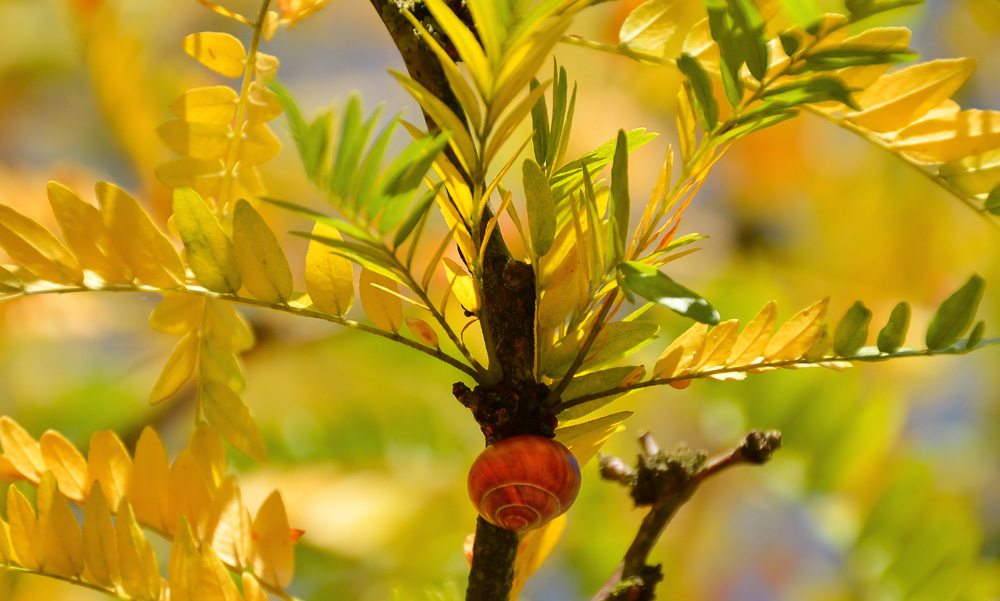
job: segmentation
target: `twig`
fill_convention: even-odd
[[[592,601],[619,601],[651,598],[655,587],[663,578],[660,566],[650,566],[647,562],[651,551],[674,515],[690,498],[703,481],[727,468],[740,464],[763,464],[781,444],[781,434],[776,431],[755,431],[749,433],[740,446],[723,456],[706,462],[706,454],[682,447],[672,454],[663,453],[650,433],[641,434],[640,440],[643,450],[635,470],[630,469],[620,459],[601,457],[601,476],[628,486],[636,506],[651,506],[619,567],[594,597]]]

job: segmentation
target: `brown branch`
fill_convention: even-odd
[[[549,390],[534,381],[535,342],[534,337],[535,307],[535,273],[528,264],[513,260],[498,227],[494,229],[485,247],[480,274],[470,268],[474,275],[481,275],[482,304],[479,315],[488,356],[488,383],[471,390],[458,383],[454,389],[455,397],[472,410],[486,437],[487,444],[506,437],[528,433],[552,436],[556,419],[544,401]],[[419,0],[370,0],[398,48],[410,76],[443,102],[458,116],[465,115],[436,56],[418,36],[401,10],[419,11],[425,9]],[[512,583],[513,567],[518,541],[516,534],[493,526],[479,518],[477,525],[472,564],[466,596],[467,601],[507,601]],[[476,244],[482,246],[483,229],[479,226],[494,215],[488,205],[482,215],[474,215],[471,230],[479,239]],[[485,191],[485,185],[462,173],[474,196]],[[445,150],[455,167],[461,165],[449,147]],[[424,113],[428,128],[434,129],[437,125]],[[429,19],[430,15],[414,15],[423,20]],[[456,8],[460,8],[460,2],[448,2]],[[463,257],[467,263],[473,258]]]
[[[598,593],[593,597],[593,601],[638,601],[654,599],[655,586],[663,579],[660,565],[650,566],[647,562],[651,551],[674,515],[691,497],[699,485],[708,478],[734,465],[765,463],[781,443],[781,434],[776,431],[761,432],[756,430],[749,433],[740,446],[723,456],[707,462],[705,453],[692,451],[685,446],[670,455],[662,452],[650,433],[639,436],[643,450],[635,470],[628,468],[621,459],[602,457],[600,463],[602,477],[628,486],[636,506],[651,506],[619,567]]]

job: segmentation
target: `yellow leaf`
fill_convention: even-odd
[[[237,393],[241,393],[245,388],[245,379],[240,361],[234,353],[218,349],[209,339],[201,347],[199,368],[201,380],[215,381],[224,384]]]
[[[202,540],[206,537],[211,517],[211,493],[201,469],[188,449],[182,449],[169,472],[169,517],[167,522],[170,533],[174,533],[182,516],[186,518],[193,529],[198,540]]]
[[[14,559],[9,527],[7,523],[0,519],[0,563],[8,565],[15,561]]]
[[[168,580],[170,592],[170,601],[200,601],[204,593],[201,589],[201,561],[197,543],[187,520],[182,516],[177,527],[177,534],[171,547],[168,568]]]
[[[273,158],[280,151],[281,145],[268,126],[262,123],[250,124],[244,130],[244,141],[240,149],[240,161],[242,165],[247,166],[259,165]]]
[[[199,354],[199,339],[195,330],[182,337],[173,350],[150,393],[149,404],[154,405],[160,403],[176,393],[193,374]]]
[[[291,536],[285,506],[278,491],[273,491],[260,507],[252,525],[252,548],[254,573],[264,582],[280,589],[287,587],[291,583],[294,570],[294,542]]]
[[[703,353],[698,364],[694,366],[704,371],[724,365],[731,353],[738,336],[739,320],[733,319],[719,324],[711,329],[707,336]]]
[[[216,499],[216,512],[213,516],[213,525],[210,539],[211,545],[221,559],[228,564],[242,566],[250,564],[251,555],[252,529],[249,511],[243,503],[240,491],[230,476],[224,480]]]
[[[83,267],[93,272],[106,282],[123,284],[131,282],[131,275],[113,244],[97,208],[84,201],[71,190],[56,182],[49,182],[47,188],[49,201],[68,246],[79,260]]]
[[[474,313],[479,310],[480,305],[473,280],[465,271],[463,267],[450,258],[445,257],[443,261],[447,274],[448,281],[451,289],[462,306],[467,310]]]
[[[687,2],[676,0],[650,0],[635,8],[624,20],[619,33],[619,43],[637,50],[652,52],[662,48],[675,33],[680,20],[684,13]]]
[[[406,324],[417,340],[426,345],[435,348],[439,348],[439,339],[432,326],[425,321],[414,317],[405,317]]]
[[[3,450],[4,456],[19,473],[32,482],[37,483],[42,472],[46,471],[46,465],[38,442],[22,427],[8,416],[0,416],[0,446]]]
[[[241,288],[241,278],[236,264],[232,243],[213,212],[197,192],[190,188],[181,187],[174,189],[173,198],[174,223],[180,236],[184,243],[188,263],[197,280],[207,289],[215,292],[235,294]]]
[[[65,496],[77,502],[82,502],[88,497],[91,480],[86,461],[77,449],[61,434],[50,429],[42,435],[39,442],[42,456],[47,468],[54,474],[60,490]]]
[[[696,323],[672,342],[663,352],[654,367],[652,378],[669,378],[679,374],[691,365],[697,363],[703,352],[708,333],[708,325],[700,323]]]
[[[166,146],[175,152],[197,159],[206,160],[220,159],[225,156],[229,149],[232,139],[232,128],[229,124],[199,123],[188,122],[181,119],[175,119],[162,123],[156,131]]]
[[[205,299],[183,294],[164,294],[163,299],[153,310],[148,319],[149,324],[154,330],[173,335],[183,335],[196,328],[201,321],[203,316]]]
[[[889,132],[898,130],[913,122],[951,96],[974,71],[976,63],[975,59],[942,59],[911,66],[882,77],[865,90],[854,95],[854,99],[863,110],[845,115],[848,120],[860,126],[875,132]]]
[[[145,538],[127,499],[123,499],[118,511],[115,523],[115,532],[123,591],[131,597],[146,601],[158,601],[159,595],[160,578],[155,558],[149,541]]]
[[[803,310],[794,316],[780,328],[766,346],[764,356],[767,361],[775,362],[796,359],[802,356],[816,341],[822,333],[825,327],[822,322],[830,299],[826,298]]]
[[[567,447],[577,460],[581,468],[595,456],[605,441],[616,432],[624,420],[631,416],[633,412],[619,412],[580,424],[558,428],[555,432],[555,439]]]
[[[11,259],[40,279],[60,284],[71,285],[83,283],[83,272],[77,260],[55,236],[39,223],[17,212],[8,206],[0,204],[0,246],[10,255]]]
[[[1000,150],[995,150],[978,155],[967,157],[960,160],[942,165],[939,169],[939,174],[952,185],[969,194],[974,195],[987,194],[1000,185]]]
[[[101,486],[109,506],[113,509],[117,508],[120,500],[125,494],[132,463],[131,459],[122,442],[112,431],[99,431],[92,435],[88,451],[88,470],[92,479],[97,481]]]
[[[215,551],[210,546],[204,545],[201,550],[199,566],[200,575],[196,599],[200,601],[243,601],[231,576]]]
[[[251,83],[248,97],[247,114],[246,118],[248,123],[263,123],[274,119],[280,115],[283,111],[283,107],[278,96],[266,87],[255,81]]]
[[[233,244],[237,263],[245,287],[255,297],[268,303],[285,303],[291,296],[293,289],[292,274],[287,260],[273,232],[252,206],[244,198],[236,202],[233,220]]]
[[[116,538],[109,507],[100,483],[96,482],[93,486],[84,511],[82,531],[86,568],[92,581],[104,587],[111,587],[120,581],[119,564]]]
[[[167,532],[170,519],[169,496],[169,465],[165,449],[161,440],[154,430],[147,426],[143,430],[137,443],[128,481],[127,496],[138,521],[161,532]]]
[[[513,584],[509,598],[513,601],[517,599],[527,580],[544,562],[554,548],[565,528],[567,515],[562,514],[540,528],[527,532],[519,543],[514,568]]]
[[[216,431],[201,421],[192,434],[187,447],[190,451],[194,460],[199,466],[207,483],[214,492],[221,484],[226,470],[226,462],[225,451],[221,440]]]
[[[954,161],[1000,148],[1000,111],[967,110],[956,114],[937,119],[923,120],[907,127],[901,131],[893,142],[893,147],[904,154],[925,163],[941,163]]]
[[[68,578],[75,578],[84,571],[84,556],[83,541],[80,527],[65,498],[58,490],[55,477],[49,471],[43,475],[37,494],[38,518],[39,529],[45,554],[45,572]]]
[[[239,396],[226,386],[216,382],[206,382],[203,389],[202,408],[206,418],[221,437],[246,455],[258,461],[265,461],[267,457],[266,448],[255,421],[248,408]]]
[[[156,177],[169,188],[184,186],[191,187],[204,197],[214,197],[218,194],[220,189],[225,167],[221,159],[206,160],[183,156],[162,163],[156,167]]]
[[[0,267],[0,294],[22,291],[24,288],[23,283],[20,278],[4,267]]]
[[[269,598],[264,591],[254,576],[248,572],[244,572],[242,576],[242,580],[243,596],[246,601],[269,601]]]
[[[314,305],[320,310],[332,315],[343,316],[351,307],[354,300],[354,274],[352,264],[349,260],[332,252],[330,247],[310,239],[305,262],[305,279],[306,289]],[[335,228],[318,222],[311,231],[313,235],[342,240],[341,236]]]
[[[770,300],[741,332],[734,346],[731,354],[726,364],[731,365],[744,365],[749,364],[763,356],[765,349],[773,331],[777,311],[775,302]]]
[[[20,491],[12,483],[7,492],[7,513],[12,550],[17,563],[31,570],[41,572],[45,563],[44,547],[37,520],[33,509],[28,501]]]
[[[255,64],[255,81],[260,83],[260,85],[266,86],[273,80],[280,65],[279,59],[275,56],[258,51],[256,55]]]
[[[230,125],[237,114],[238,95],[234,90],[226,86],[210,86],[188,90],[176,98],[169,106],[170,111],[176,116],[184,121],[211,124]]]
[[[359,294],[362,306],[366,314],[375,326],[386,331],[397,332],[402,323],[402,304],[399,297],[387,291],[399,292],[397,284],[389,278],[363,267],[361,271],[359,283]]]
[[[207,67],[226,77],[237,78],[243,75],[246,58],[246,52],[241,42],[232,35],[218,32],[199,32],[185,37],[183,41],[183,47],[186,52]]]
[[[104,219],[112,240],[127,265],[136,277],[145,283],[160,288],[177,288],[185,279],[185,269],[182,261],[171,243],[155,225],[137,201],[119,188],[106,182],[99,182],[96,188]]]
[[[243,316],[228,302],[213,299],[208,301],[208,314],[211,339],[218,348],[234,352],[241,352],[249,349],[254,345],[255,339],[251,326]]]

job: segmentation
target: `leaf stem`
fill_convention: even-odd
[[[885,354],[876,352],[866,353],[866,349],[874,349],[874,347],[867,347],[860,350],[858,355],[847,357],[831,356],[814,359],[797,359],[713,368],[699,372],[691,372],[664,378],[656,378],[627,386],[621,386],[567,400],[557,404],[553,409],[557,414],[591,401],[654,386],[660,386],[692,379],[711,379],[718,375],[738,373],[749,373],[760,370],[768,371],[780,368],[803,368],[820,366],[833,363],[872,363],[904,358],[959,354],[963,354],[987,346],[1000,345],[1000,337],[982,341],[971,349],[964,348],[961,341],[950,347],[938,350],[926,349],[901,349],[891,354]]]
[[[390,340],[424,353],[450,365],[479,382],[482,376],[480,372],[439,349],[435,349],[403,337],[397,333],[384,331],[372,326],[344,318],[289,304],[274,304],[252,298],[219,294],[201,288],[185,287],[174,289],[164,289],[141,284],[129,285],[83,286],[49,286],[37,289],[27,289],[20,292],[0,296],[0,303],[18,298],[50,294],[65,294],[87,292],[139,292],[163,294],[179,293],[226,301],[248,306],[262,307],[301,316],[323,320]]]

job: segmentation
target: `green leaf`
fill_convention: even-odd
[[[801,41],[799,37],[790,31],[779,34],[779,39],[785,54],[791,57],[797,52],[801,45]]]
[[[174,223],[185,247],[188,264],[198,281],[210,291],[235,294],[242,285],[231,242],[218,220],[206,203],[195,190],[185,187],[179,187],[174,189],[173,198]]]
[[[616,138],[602,145],[598,148],[567,164],[549,178],[553,193],[553,198],[556,204],[583,183],[583,176],[584,166],[592,174],[596,174],[611,161],[615,154],[618,141],[617,135]],[[655,133],[646,134],[644,128],[640,128],[627,132],[628,151],[631,152],[647,143],[656,137]]]
[[[255,297],[268,303],[286,303],[293,291],[293,278],[287,259],[272,230],[245,198],[236,202],[233,218],[233,246],[237,264],[245,287]]]
[[[963,286],[944,301],[936,312],[930,323],[926,336],[927,347],[932,350],[939,350],[947,348],[954,344],[971,325],[983,296],[985,285],[984,279],[975,273]]]
[[[283,106],[292,136],[300,153],[306,173],[309,177],[314,179],[319,176],[323,158],[329,145],[329,134],[332,121],[332,111],[326,111],[317,116],[311,124],[307,124],[299,108],[288,90],[276,81],[272,81],[269,87],[278,97]]]
[[[992,189],[985,201],[984,208],[990,213],[994,215],[1000,216],[1000,185],[999,185]]]
[[[550,250],[554,240],[556,231],[556,212],[549,183],[542,168],[532,160],[526,159],[522,166],[522,173],[531,242],[534,251],[538,257],[542,257]]]
[[[575,100],[576,88],[574,84],[573,99],[567,111],[567,96],[568,80],[565,68],[557,66],[554,61],[554,75],[552,117],[551,125],[548,129],[548,140],[544,157],[544,163],[538,163],[545,167],[549,174],[559,157],[559,150],[565,146],[561,143],[568,137],[570,124],[572,117],[572,107]]]
[[[768,57],[767,38],[765,32],[765,20],[753,0],[729,0],[731,12],[734,21],[739,30],[738,39],[743,51],[748,68],[754,78],[761,82],[764,77],[769,63]]]
[[[974,349],[983,339],[985,332],[985,321],[979,321],[974,326],[967,339],[965,348],[968,350]]]
[[[721,144],[728,141],[735,140],[760,130],[773,126],[797,116],[799,111],[792,109],[781,109],[779,113],[758,115],[757,119],[737,126],[724,133],[717,139],[716,143]]]
[[[532,138],[535,161],[540,164],[545,164],[549,139],[549,122],[547,106],[544,96],[542,96],[536,102],[531,111],[532,121],[532,126],[534,130],[533,138]],[[537,78],[533,78],[529,85],[529,92],[541,85]]]
[[[724,87],[728,101],[734,107],[738,106],[742,100],[743,92],[743,84],[738,73],[745,59],[740,53],[736,39],[736,26],[725,0],[704,0],[708,11],[709,22],[712,38],[718,43],[720,51],[720,68]]]
[[[606,324],[598,334],[586,360],[580,368],[584,371],[594,369],[628,355],[654,339],[659,329],[659,325],[645,321],[619,321]],[[576,330],[553,345],[543,356],[542,372],[546,375],[554,378],[564,375],[577,355],[589,331]]]
[[[834,101],[842,103],[856,110],[860,110],[851,96],[852,89],[845,86],[842,80],[834,77],[819,76],[798,81],[771,89],[762,95],[761,100],[771,107],[783,109],[796,107],[802,104]],[[754,111],[750,111],[741,117],[741,121],[745,121]]]
[[[808,27],[820,19],[825,12],[817,0],[782,0],[782,4],[786,10],[798,24],[804,27]],[[786,53],[790,55],[795,52],[787,52],[786,46]],[[782,40],[784,46],[784,38]]]
[[[624,258],[629,226],[630,208],[628,173],[628,155],[626,134],[624,130],[619,130],[616,150],[612,167],[611,189],[609,199],[609,222],[608,227],[609,243],[607,251],[611,256],[610,264],[618,264]]]
[[[852,47],[848,46],[841,46],[819,51],[808,55],[801,64],[789,70],[789,74],[795,75],[799,74],[840,69],[848,67],[869,65],[888,64],[911,61],[917,59],[919,55],[913,52],[882,51],[866,46]]]
[[[886,353],[892,353],[898,350],[902,345],[909,327],[911,311],[908,303],[904,302],[900,302],[894,308],[886,325],[879,333],[877,340],[877,346],[880,351]]]
[[[848,310],[836,328],[833,339],[833,349],[838,356],[845,357],[853,356],[864,344],[867,339],[868,329],[873,314],[861,301],[856,301]]]
[[[852,19],[856,21],[879,13],[899,8],[923,4],[924,0],[891,0],[883,2],[877,2],[874,0],[845,0],[845,6],[851,14]]]
[[[691,85],[703,130],[707,132],[712,130],[716,126],[719,116],[719,109],[718,104],[714,96],[711,79],[699,62],[689,54],[684,53],[677,62],[678,67],[688,80]]]
[[[426,192],[416,203],[410,213],[404,220],[396,232],[393,239],[393,248],[396,248],[403,244],[423,217],[426,215],[445,182],[440,182],[431,189]]]
[[[312,221],[325,224],[335,228],[342,233],[363,241],[370,241],[374,240],[373,236],[365,231],[349,223],[339,219],[331,217],[307,207],[283,200],[269,197],[257,197],[262,201],[295,213]]]
[[[390,120],[372,143],[362,163],[354,192],[356,206],[363,207],[368,206],[371,200],[371,193],[379,172],[384,154],[396,125],[398,124],[401,112]]]
[[[620,281],[626,290],[633,292],[645,299],[665,306],[677,313],[703,323],[714,325],[719,322],[720,317],[717,311],[701,296],[679,284],[655,268],[638,262],[622,262],[618,268],[622,277]]]

